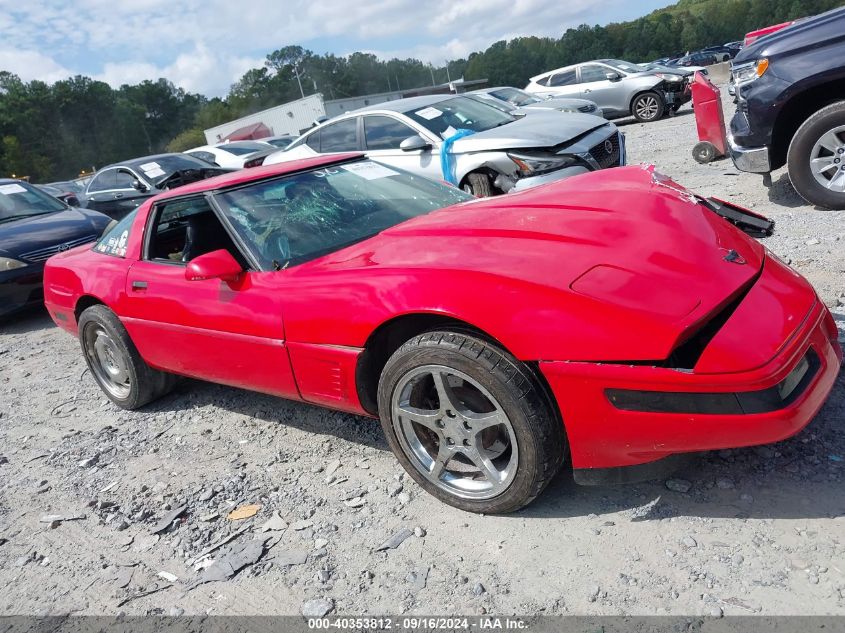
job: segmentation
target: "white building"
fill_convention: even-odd
[[[203,131],[208,144],[216,144],[237,130],[260,122],[270,129],[272,135],[280,135],[289,134],[297,137],[303,132],[310,128],[315,120],[325,116],[325,108],[322,95],[318,93],[304,98],[251,114],[227,123]]]

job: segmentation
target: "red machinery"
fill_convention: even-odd
[[[715,158],[725,156],[727,152],[726,141],[726,130],[720,91],[709,79],[697,71],[695,74],[691,89],[699,141],[693,148],[692,153],[696,161],[702,164],[712,162]]]

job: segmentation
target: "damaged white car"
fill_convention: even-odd
[[[364,152],[373,160],[433,179],[446,180],[477,196],[489,196],[524,189],[582,173],[625,164],[624,138],[614,124],[594,115],[543,111],[527,116],[517,113],[507,113],[480,101],[457,95],[433,95],[398,100],[371,106],[339,116],[309,131],[284,150],[268,156],[265,161],[266,165],[333,153]]]

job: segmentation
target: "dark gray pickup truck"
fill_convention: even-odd
[[[728,137],[731,157],[738,169],[767,175],[786,164],[794,188],[810,203],[830,209],[845,209],[845,8],[839,8],[800,22],[763,38],[743,49],[733,61],[732,80],[736,87],[737,110],[731,121]]]

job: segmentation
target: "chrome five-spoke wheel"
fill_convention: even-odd
[[[458,370],[439,365],[424,365],[406,374],[395,389],[392,405],[392,415],[395,432],[412,463],[427,479],[444,490],[462,498],[483,499],[499,495],[511,484],[517,468],[519,456],[517,443],[510,420],[492,395],[476,381]]]

